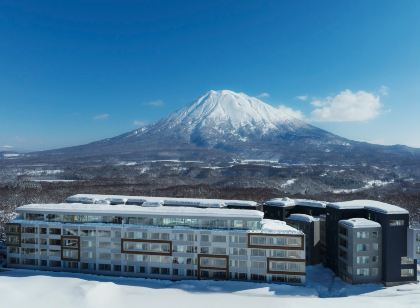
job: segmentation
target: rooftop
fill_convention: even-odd
[[[365,228],[380,227],[382,226],[378,223],[374,221],[363,218],[353,218],[345,220],[341,220],[338,222],[352,228]]]
[[[274,206],[285,207],[291,207],[295,206],[295,201],[296,200],[285,197],[283,198],[274,198],[267,201],[264,203],[266,204]]]
[[[116,204],[135,203],[141,203],[145,202],[156,203],[162,203],[163,205],[180,206],[215,208],[221,208],[229,206],[237,206],[254,208],[257,206],[257,202],[253,201],[241,200],[208,199],[194,198],[185,198],[163,197],[136,196],[116,195],[85,194],[77,194],[67,198],[65,202],[84,203]]]
[[[266,204],[274,206],[285,207],[293,207],[297,205],[300,205],[308,207],[325,208],[327,204],[327,202],[323,201],[312,200],[306,199],[292,199],[285,197],[281,198],[277,198],[271,199],[265,202]]]
[[[340,209],[367,209],[378,212],[386,214],[408,214],[408,211],[400,207],[386,203],[378,201],[372,200],[354,200],[350,201],[338,202],[328,204],[329,207]]]
[[[303,234],[303,232],[294,228],[294,227],[288,225],[283,221],[267,219],[263,219],[262,222],[262,227],[261,231],[265,233],[278,233],[299,234]]]
[[[295,213],[296,214],[292,214],[286,219],[289,220],[299,221],[308,222],[312,222],[320,220],[318,219],[320,218],[316,218],[310,215],[305,214],[301,214]]]
[[[236,218],[240,219],[263,219],[263,213],[259,211],[255,210],[223,209],[225,208],[201,208],[177,206],[175,207],[151,206],[123,205],[125,204],[112,205],[108,204],[93,204],[71,203],[60,203],[58,204],[29,204],[17,208],[16,212],[20,213],[24,212],[41,213],[52,213],[105,215],[114,215],[127,216],[131,215],[140,216],[179,216],[195,218],[204,217]]]

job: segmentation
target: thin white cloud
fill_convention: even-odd
[[[299,95],[301,96],[296,96],[295,98],[301,101],[306,101],[308,99],[308,95]]]
[[[266,92],[264,92],[260,93],[258,96],[257,94],[257,98],[261,98],[261,99],[265,98],[269,98],[271,96],[270,93]]]
[[[133,123],[134,126],[138,127],[142,127],[147,125],[147,122],[142,120],[134,120]]]
[[[1,146],[0,147],[0,148],[7,149],[11,149],[15,147],[11,145],[3,145]]]
[[[336,122],[358,122],[367,121],[376,118],[381,112],[383,107],[379,95],[364,91],[351,92],[353,91],[347,89],[334,96],[330,96],[323,99],[317,99],[312,101],[311,103],[315,108],[311,113],[311,119],[315,121]]]
[[[104,114],[99,114],[94,116],[93,119],[96,120],[105,120],[109,119],[110,115],[106,113],[102,113]]]
[[[287,106],[283,105],[280,105],[276,108],[278,109],[282,112],[294,117],[295,118],[302,120],[306,119],[305,118],[304,114],[299,110],[296,110]]]
[[[387,86],[383,85],[379,88],[378,92],[380,96],[388,96],[389,94],[389,88]]]
[[[158,108],[163,107],[165,103],[164,102],[163,100],[152,100],[154,101],[150,101],[143,104],[150,107]]]

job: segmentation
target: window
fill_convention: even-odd
[[[134,266],[124,266],[124,272],[129,272],[130,273],[134,272]]]
[[[245,248],[237,248],[233,247],[235,248],[230,248],[230,253],[231,255],[246,256],[247,254],[247,249]]]
[[[79,255],[79,254],[78,250],[72,249],[63,249],[62,252],[62,259],[66,259],[77,260]]]
[[[26,214],[26,220],[32,220],[43,221],[44,219],[44,214],[27,213]]]
[[[379,247],[379,244],[378,243],[374,243],[372,244],[372,248],[374,251],[378,251]]]
[[[111,231],[102,230],[98,230],[97,232],[97,236],[100,237],[105,237],[110,238],[111,236]]]
[[[77,238],[67,238],[63,237],[62,240],[62,245],[63,247],[74,248],[78,248],[79,246],[79,239]]]
[[[378,276],[379,271],[378,268],[371,268],[371,275],[374,276]]]
[[[356,236],[357,238],[361,239],[365,239],[369,238],[369,232],[365,231],[357,231]]]
[[[242,229],[246,227],[245,224],[246,223],[242,220],[234,220],[233,223],[233,228],[238,229]]]
[[[404,226],[404,220],[390,220],[390,221],[389,225],[392,226]]]
[[[7,235],[6,240],[6,245],[9,246],[20,246],[21,241],[20,239],[20,235]]]
[[[369,256],[357,256],[357,264],[368,264],[369,262]]]
[[[145,254],[170,255],[172,251],[171,242],[156,241],[150,240],[145,241],[143,240],[134,240],[122,239],[122,253]]]
[[[222,235],[213,235],[213,242],[225,243],[226,241],[226,236]]]
[[[31,233],[29,234],[37,233],[37,228],[33,227],[24,227],[22,231],[22,233]]]
[[[198,264],[202,267],[221,268],[227,268],[227,258],[223,257],[218,258],[212,257],[200,257],[199,260],[200,264]]]
[[[49,266],[52,267],[61,267],[61,261],[49,261]]]
[[[63,235],[72,235],[77,236],[78,234],[78,230],[76,229],[69,229],[65,228],[63,232]]]
[[[266,251],[262,249],[251,249],[251,256],[264,256],[265,258],[266,254]]]
[[[369,244],[357,244],[356,248],[357,252],[366,251],[369,249]]]
[[[401,269],[401,277],[410,277],[414,276],[414,269]]]
[[[372,256],[372,263],[376,263],[378,260],[378,256]]]
[[[61,233],[61,229],[55,228],[50,228],[49,230],[49,234],[52,235],[60,235]]]
[[[379,236],[378,231],[373,231],[372,234],[372,238],[374,239],[378,239],[378,234]]]
[[[251,264],[251,268],[254,269],[266,269],[267,264],[266,263],[265,261],[252,261]]]
[[[98,270],[101,271],[111,271],[111,265],[109,264],[98,264]]]
[[[204,242],[209,242],[209,235],[201,235],[201,241]]]
[[[401,257],[401,264],[409,265],[410,264],[414,264],[414,260],[412,258],[406,257]]]
[[[49,239],[49,245],[54,245],[58,246],[61,245],[61,240],[59,239]]]
[[[358,268],[356,271],[357,276],[369,276],[369,268]]]
[[[226,248],[222,247],[214,247],[212,248],[213,254],[217,254],[226,255]]]
[[[63,236],[62,235],[61,242],[61,246],[62,250],[61,251],[61,257],[63,260],[78,261],[80,257],[80,253],[79,248],[80,248],[79,237]]]
[[[420,246],[417,246],[416,249],[416,254],[420,254]]]
[[[266,280],[266,276],[264,275],[255,274],[251,274],[251,280],[258,281],[264,281]]]
[[[416,241],[419,242],[420,242],[420,232],[416,233]]]

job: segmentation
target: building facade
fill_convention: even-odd
[[[376,222],[362,218],[353,218],[339,221],[339,234],[338,257],[338,272],[340,277],[345,281],[352,283],[370,283],[381,282],[382,254],[382,242],[381,225]]]
[[[284,198],[277,198],[263,202],[263,210],[267,218],[273,219],[286,220],[294,214],[303,214],[312,216],[320,220],[320,238],[325,250],[321,249],[321,261],[338,275],[340,275],[339,263],[340,259],[339,253],[340,233],[340,221],[356,218],[364,218],[380,224],[382,237],[381,262],[380,274],[382,283],[388,286],[417,281],[417,261],[411,257],[407,243],[409,220],[409,213],[405,209],[386,203],[370,200],[358,200],[330,203],[319,201],[304,200]],[[315,255],[317,251],[308,251],[315,248],[309,244],[307,248],[307,255]],[[312,237],[309,231],[304,231],[307,236]],[[414,241],[409,242],[414,248]]]
[[[305,235],[305,241],[306,261],[308,265],[312,265],[321,263],[321,256],[325,249],[324,244],[321,239],[321,225],[322,221],[320,218],[311,216],[306,214],[291,214],[285,219],[286,223],[295,228],[302,231]]]
[[[408,236],[407,240],[408,250],[408,255],[409,257],[417,260],[418,264],[420,260],[420,225],[412,225],[408,230]]]
[[[283,222],[263,219],[263,213],[259,211],[210,206],[207,201],[194,200],[195,204],[187,204],[180,201],[170,206],[149,199],[136,204],[121,204],[117,202],[101,203],[91,203],[35,204],[22,206],[17,209],[18,217],[7,225],[7,266],[17,268],[32,268],[44,270],[78,272],[124,276],[145,277],[176,280],[181,279],[224,279],[278,282],[297,284],[305,284],[305,252],[304,233],[287,225]]]

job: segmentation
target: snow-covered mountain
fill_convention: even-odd
[[[214,147],[219,148],[230,147],[234,144],[242,148],[242,144],[272,140],[288,136],[309,136],[318,137],[322,135],[333,142],[344,142],[332,139],[337,137],[310,125],[288,113],[284,109],[276,108],[254,97],[249,96],[243,93],[238,93],[228,90],[215,91],[211,90],[196,100],[191,104],[173,113],[166,118],[153,125],[137,130],[124,136],[126,138],[141,138],[148,135],[170,136],[198,146]]]
[[[341,162],[365,162],[372,160],[391,162],[400,156],[411,155],[419,152],[413,149],[398,147],[387,147],[352,141],[338,136],[311,125],[287,113],[284,109],[274,107],[254,97],[228,90],[215,91],[211,90],[188,105],[156,123],[146,126],[116,137],[102,140],[85,145],[44,152],[33,153],[29,156],[33,158],[47,156],[62,159],[74,159],[90,157],[96,159],[124,158],[141,159],[190,159],[213,160],[250,159],[270,159],[298,163]]]

